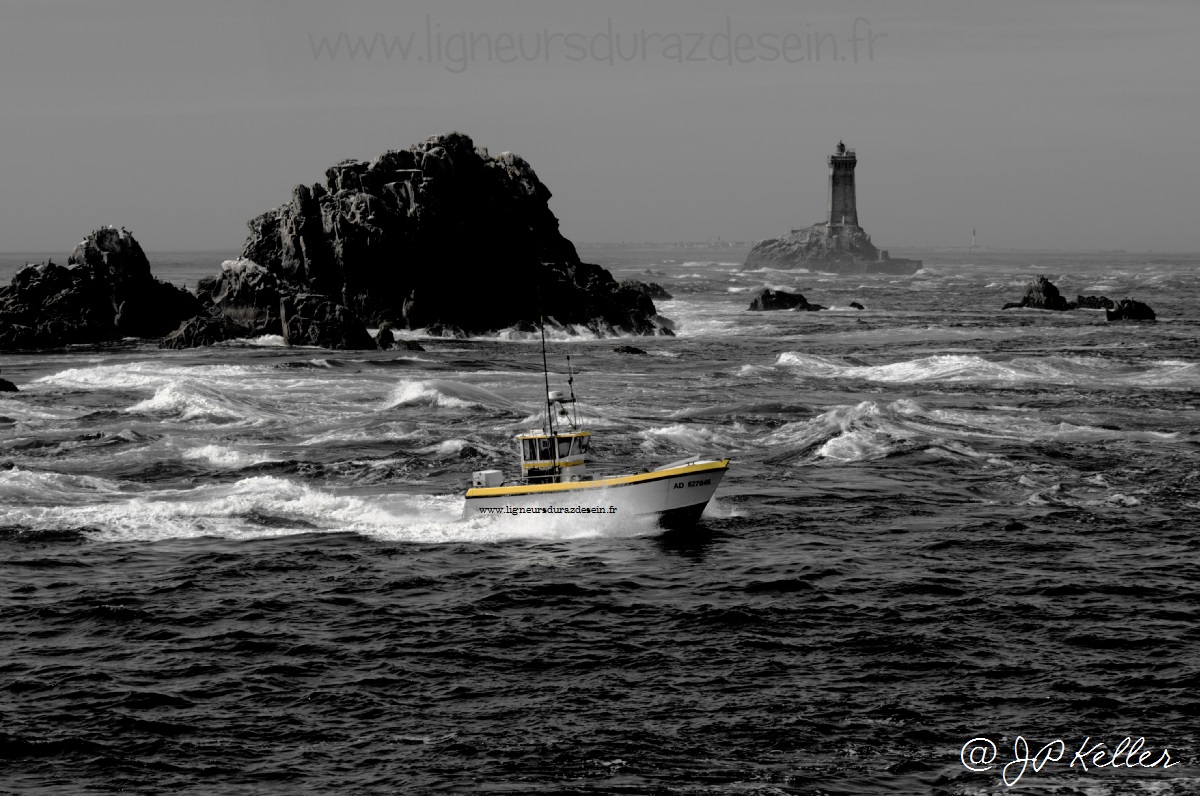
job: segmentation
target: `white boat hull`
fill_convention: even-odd
[[[576,482],[470,488],[466,495],[463,517],[516,515],[561,514],[634,516],[657,515],[663,527],[689,524],[698,519],[728,469],[729,459],[697,461],[675,465],[646,473]]]

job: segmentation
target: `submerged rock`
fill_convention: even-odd
[[[646,351],[640,348],[629,345],[621,345],[623,346],[618,346],[613,349],[615,353],[634,355],[647,355]]]
[[[296,186],[288,203],[251,220],[243,257],[261,266],[283,285],[317,295],[342,308],[343,319],[360,318],[364,327],[390,322],[397,328],[451,330],[461,334],[497,331],[523,321],[537,321],[542,311],[559,323],[587,327],[597,334],[671,334],[670,328],[659,320],[653,302],[654,289],[639,282],[619,283],[601,267],[581,262],[573,244],[562,236],[547,203],[551,195],[525,160],[507,152],[493,157],[461,133],[436,136],[408,149],[389,151],[370,161],[345,160],[327,170],[325,183]],[[256,299],[237,305],[261,309]]]
[[[853,301],[848,305],[852,308],[859,310],[863,310],[866,308],[862,304],[856,301]]]
[[[422,352],[426,350],[421,344],[414,340],[396,339],[394,333],[394,326],[389,322],[385,322],[380,326],[374,339],[377,347],[382,350],[397,349],[401,349],[411,351]]]
[[[803,295],[790,293],[783,291],[775,291],[768,289],[764,289],[754,298],[748,308],[751,311],[793,310],[802,311],[814,311],[827,309],[820,305],[808,303]]]
[[[1131,299],[1124,299],[1117,303],[1113,309],[1106,309],[1106,317],[1108,321],[1132,320],[1137,321],[1156,321],[1156,314],[1147,304]]]
[[[395,347],[396,341],[393,332],[393,325],[389,322],[385,322],[379,328],[374,338],[375,343],[378,348],[382,350],[387,350]]]
[[[74,248],[65,267],[54,263],[30,264],[19,270],[8,287],[0,288],[0,349],[57,347],[70,344],[110,342],[125,337],[161,337],[177,327],[184,320],[201,312],[201,303],[188,291],[154,278],[142,248],[127,230],[108,227],[94,231]]]

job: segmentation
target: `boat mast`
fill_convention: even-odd
[[[572,425],[574,430],[578,430],[579,426],[577,404],[573,387],[573,372],[571,364],[571,358],[568,344],[566,357],[568,368],[568,382],[570,393],[570,397],[574,414]]]
[[[556,472],[558,468],[557,459],[557,440],[555,436],[552,409],[549,390],[548,371],[545,336],[545,317],[541,299],[540,283],[537,290],[538,298],[541,339],[541,347],[543,363],[544,389],[543,397],[545,401],[546,415],[546,428],[550,437],[550,444],[552,455],[553,468]]]

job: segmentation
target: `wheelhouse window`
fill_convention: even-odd
[[[547,438],[537,439],[538,447],[538,460],[545,461],[550,461],[552,457],[551,440]]]
[[[521,440],[523,458],[527,461],[531,461],[536,460],[536,448],[534,440],[524,439],[526,440]]]
[[[572,448],[572,442],[571,438],[558,438],[558,454],[559,458],[565,458],[569,456]]]

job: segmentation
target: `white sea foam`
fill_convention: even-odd
[[[860,462],[881,458],[894,452],[899,442],[909,440],[896,437],[881,430],[857,429],[847,431],[830,439],[815,452],[818,457],[844,462]]]
[[[255,455],[234,449],[213,444],[206,445],[186,450],[182,453],[182,458],[186,460],[199,460],[218,467],[234,469],[276,460],[269,457]]]
[[[394,387],[391,393],[384,401],[384,409],[391,409],[406,406],[433,406],[445,408],[498,408],[511,411],[517,407],[511,400],[485,389],[471,385],[447,380],[426,380],[402,381]]]
[[[473,444],[465,439],[448,439],[427,447],[416,450],[419,453],[441,457],[449,457],[459,454],[465,448]]]
[[[1171,360],[1132,365],[1100,357],[1019,357],[1006,362],[996,362],[977,355],[946,354],[881,365],[850,364],[833,357],[824,357],[798,352],[785,352],[779,355],[776,364],[804,376],[816,378],[841,378],[892,383],[951,382],[1050,383],[1102,388],[1117,386],[1140,387],[1148,386],[1185,387],[1200,386],[1200,365]]]
[[[546,331],[546,340],[556,342],[566,342],[601,339],[597,334],[587,327],[582,325],[569,325],[562,327],[547,324]],[[524,331],[511,327],[499,331],[493,338],[508,341],[541,342],[541,331]]]
[[[421,440],[427,436],[427,432],[398,424],[389,424],[384,426],[359,427],[351,428],[340,426],[319,433],[298,442],[298,446],[346,445],[354,443]]]
[[[74,388],[108,388],[125,389],[143,387],[155,388],[182,379],[225,379],[241,381],[250,376],[261,376],[265,368],[256,366],[238,365],[174,366],[158,361],[144,361],[79,368],[70,368],[38,379],[33,383]]]
[[[213,391],[201,389],[194,384],[188,385],[176,382],[172,382],[157,389],[153,397],[137,403],[124,411],[135,414],[165,414],[176,415],[182,420],[202,419],[235,421],[244,418],[244,413],[236,408],[223,403]]]
[[[100,541],[153,541],[184,538],[213,537],[244,539],[326,532],[353,532],[386,540],[420,543],[495,542],[518,538],[567,539],[633,535],[658,532],[652,519],[608,515],[496,516],[461,519],[462,495],[340,494],[269,475],[242,479],[233,484],[163,492],[126,499],[107,490],[101,503],[93,493],[86,505],[65,504],[37,505],[8,498],[11,522],[41,529],[87,528],[88,535]],[[9,471],[0,475],[0,488],[22,477]]]
[[[22,423],[35,423],[41,425],[40,421],[59,421],[78,417],[83,413],[74,409],[38,406],[22,400],[0,396],[0,415]]]
[[[904,399],[888,403],[872,401],[834,407],[811,419],[786,424],[759,439],[755,447],[767,450],[780,450],[785,459],[806,455],[843,462],[870,461],[905,451],[923,449],[941,455],[989,461],[993,456],[976,450],[973,444],[999,440],[1022,443],[1051,440],[1066,442],[1101,442],[1109,440],[1140,440],[1159,441],[1171,439],[1177,435],[1162,432],[1120,431],[1092,427],[992,411],[927,409],[915,401]]]
[[[269,334],[251,338],[246,341],[249,345],[260,347],[286,347],[286,343],[281,335],[277,335]]]
[[[654,428],[641,432],[644,439],[642,448],[651,449],[662,446],[687,449],[699,453],[721,453],[740,446],[734,435],[745,437],[745,429],[739,424],[734,424],[732,428],[726,429],[703,425],[677,423],[669,426]]]
[[[99,499],[122,494],[122,485],[117,482],[98,477],[16,467],[0,471],[0,499],[6,507],[13,504],[36,504],[49,502],[61,505],[74,504],[89,504]]]

